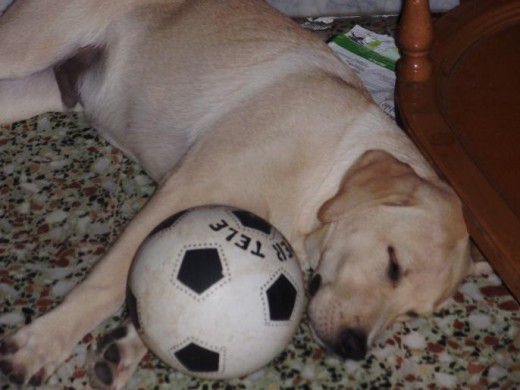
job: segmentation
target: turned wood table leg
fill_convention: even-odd
[[[433,38],[433,29],[428,0],[405,0],[404,6],[398,30],[398,42],[401,52],[401,58],[398,64],[398,75],[405,81],[419,82],[427,80],[430,76],[432,72],[432,66],[428,54]]]

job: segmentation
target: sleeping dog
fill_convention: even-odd
[[[139,244],[164,217],[194,205],[225,204],[246,209],[270,221],[289,239],[303,267],[316,269],[309,287],[309,317],[314,336],[325,348],[344,358],[362,359],[376,336],[392,322],[412,316],[428,316],[440,307],[466,275],[474,271],[460,201],[450,187],[440,180],[403,132],[377,108],[355,75],[320,41],[260,0],[161,0],[17,0],[0,19],[0,122],[7,123],[48,111],[81,110],[105,138],[141,164],[158,185],[153,196],[83,282],[73,289],[57,308],[2,340],[0,368],[11,382],[39,385],[64,361],[78,340],[123,304],[128,269]],[[146,351],[131,323],[102,347],[117,352],[117,359],[104,360],[103,350],[91,361],[94,385],[122,388]]]

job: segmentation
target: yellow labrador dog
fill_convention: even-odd
[[[72,290],[61,305],[2,341],[0,367],[5,378],[16,384],[41,384],[61,364],[81,337],[124,304],[127,272],[136,249],[149,232],[166,217],[188,207],[206,204],[227,204],[247,209],[274,223],[291,242],[304,268],[312,267],[317,271],[310,284],[309,316],[314,334],[323,346],[343,358],[362,359],[377,334],[394,320],[433,313],[454,291],[459,282],[475,268],[469,258],[468,238],[458,198],[437,176],[402,131],[376,107],[354,74],[319,40],[259,0],[67,0],[17,0],[0,19],[0,122],[6,123],[50,110],[82,110],[104,137],[140,163],[158,185],[154,195],[84,281]],[[146,351],[129,323],[103,340],[99,354],[91,361],[94,385],[121,389]]]

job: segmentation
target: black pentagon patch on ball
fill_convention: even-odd
[[[266,292],[269,311],[269,317],[271,321],[289,321],[296,303],[297,291],[292,282],[282,273],[267,290]]]
[[[174,354],[178,361],[187,369],[193,372],[218,372],[219,366],[220,355],[219,353],[200,346],[194,343],[191,343],[174,353]]]
[[[271,224],[263,219],[252,213],[244,210],[236,210],[232,212],[239,220],[243,226],[252,229],[257,230],[265,234],[269,235],[271,232]]]
[[[224,277],[223,268],[218,250],[214,248],[203,248],[201,249],[189,249],[184,253],[177,276],[178,280],[187,287],[198,294],[201,294],[212,286]]]
[[[166,229],[170,227],[182,216],[188,211],[184,210],[175,214],[174,215],[169,217],[163,221],[153,229],[149,236],[150,237],[156,234],[161,231]]]
[[[130,317],[136,330],[139,331],[141,328],[140,322],[138,317],[137,300],[130,288],[127,288],[126,300],[127,308]]]

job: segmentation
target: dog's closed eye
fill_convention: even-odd
[[[388,277],[391,281],[395,288],[401,277],[401,268],[398,261],[395,251],[395,250],[392,246],[388,246],[387,249],[388,254],[389,258],[389,265],[387,271],[387,275]]]

